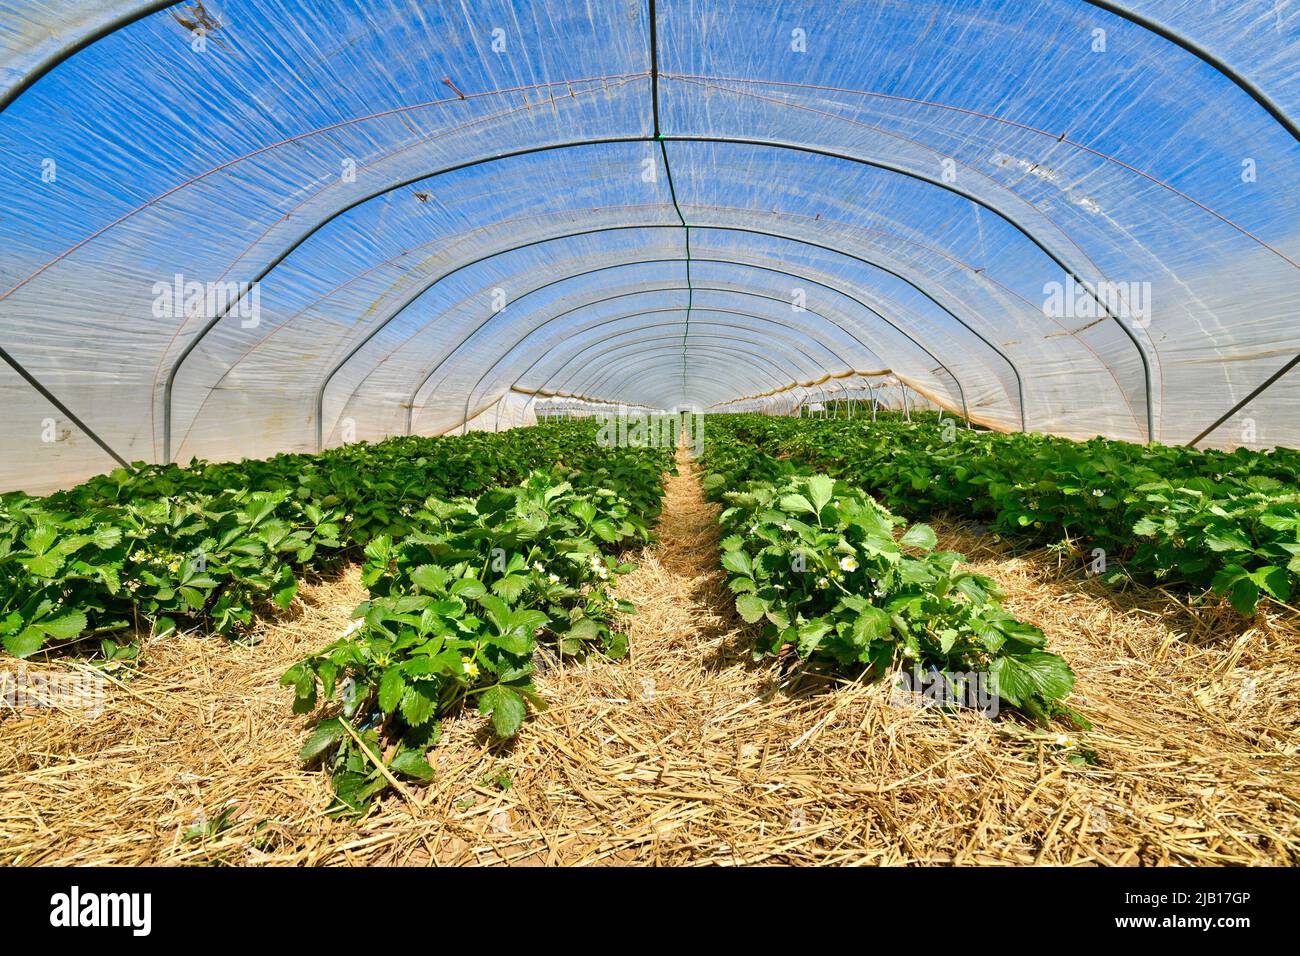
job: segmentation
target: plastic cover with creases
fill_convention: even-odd
[[[350,441],[527,424],[552,396],[657,408],[789,410],[890,379],[927,403],[998,429],[1185,443],[1232,410],[1202,445],[1300,444],[1300,371],[1272,378],[1300,353],[1300,144],[1300,7],[1263,0],[907,0],[773,4],[765,0],[658,0],[647,0],[291,3],[256,0],[167,3],[0,0],[0,196],[1,489],[52,490],[127,461],[222,459],[319,449]]]

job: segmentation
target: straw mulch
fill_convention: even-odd
[[[0,717],[0,864],[475,864],[1289,864],[1297,861],[1300,779],[1295,745],[1300,706],[1300,615],[1267,611],[1246,622],[1217,605],[1197,607],[1153,590],[1117,595],[1059,565],[1049,550],[1014,557],[1001,544],[955,524],[940,528],[944,540],[1010,591],[1009,608],[1041,626],[1080,674],[1075,702],[1095,723],[1073,749],[1056,744],[1057,733],[1011,719],[947,714],[901,701],[885,683],[836,686],[785,661],[752,663],[716,562],[715,509],[701,497],[697,474],[686,462],[671,481],[658,539],[619,588],[641,610],[629,622],[632,659],[551,668],[538,681],[552,708],[529,721],[513,746],[491,746],[476,715],[451,720],[434,754],[437,782],[390,795],[360,823],[327,820],[328,785],[321,772],[301,770],[294,759],[306,729],[277,680],[288,664],[334,637],[364,594],[354,574],[306,587],[296,614],[263,624],[254,647],[186,637],[146,642],[142,670],[111,684],[102,716],[29,710]],[[206,819],[209,833],[184,838]],[[1086,750],[1093,763],[1069,761]],[[231,806],[223,828],[212,821]]]

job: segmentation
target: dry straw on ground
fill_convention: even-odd
[[[629,622],[632,659],[551,669],[538,681],[552,708],[530,721],[512,747],[492,747],[474,714],[450,722],[435,755],[437,782],[388,796],[361,822],[330,821],[327,781],[295,762],[307,722],[290,714],[290,693],[276,682],[289,663],[335,637],[364,593],[354,573],[307,587],[295,614],[263,624],[252,647],[187,636],[146,642],[140,672],[110,682],[102,715],[27,710],[0,715],[0,864],[521,864],[1290,864],[1297,861],[1300,782],[1295,742],[1300,710],[1300,628],[1295,614],[1264,611],[1251,622],[1153,590],[1116,595],[1057,566],[1050,550],[1012,557],[1000,544],[954,525],[942,537],[1010,591],[1010,609],[1042,627],[1080,675],[1075,701],[1096,725],[1072,751],[1055,743],[1057,734],[1014,720],[956,716],[899,702],[886,683],[837,685],[782,662],[752,663],[717,566],[715,510],[703,500],[695,472],[671,478],[659,538],[619,588],[640,610]],[[1093,765],[1069,762],[1081,749],[1096,752]],[[206,820],[208,834],[185,838]]]

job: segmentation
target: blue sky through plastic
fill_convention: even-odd
[[[800,275],[827,280],[796,320],[828,374],[884,366],[951,407],[963,400],[995,427],[1020,427],[1022,390],[1028,427],[1144,439],[1148,395],[1160,439],[1188,438],[1298,351],[1294,318],[1300,308],[1300,146],[1231,79],[1153,32],[1080,0],[865,0],[844,4],[662,0],[658,4],[659,116],[669,168],[652,134],[648,4],[641,2],[351,2],[310,5],[232,0],[207,4],[214,28],[196,51],[185,5],[150,15],[88,46],[40,80],[1,115],[0,334],[8,351],[132,457],[158,458],[164,417],[190,449],[221,456],[232,418],[274,408],[266,447],[310,445],[317,393],[326,374],[326,433],[344,416],[366,421],[371,438],[402,427],[403,406],[416,389],[430,431],[458,425],[457,409],[471,390],[490,402],[522,385],[543,390],[594,332],[581,322],[583,301],[661,281],[663,265],[637,261],[686,255],[668,176],[697,248],[742,262],[698,266],[718,283],[790,299]],[[1231,4],[1147,0],[1130,5],[1210,46],[1288,109],[1297,105],[1288,71],[1300,63],[1300,14],[1261,0]],[[724,340],[703,330],[694,356],[685,330],[680,367],[633,372],[636,348],[607,356],[612,375],[588,376],[614,399],[728,398],[739,375],[752,393],[770,388],[767,362],[726,362]],[[205,282],[253,279],[282,256],[261,282],[262,320],[251,329],[219,322],[185,361],[168,411],[161,384],[203,322],[152,315],[153,287],[179,274]],[[1054,257],[1083,279],[1141,289],[1151,314],[1114,320],[1045,313],[1046,287],[1066,279]],[[49,44],[39,9],[0,1],[0,61],[10,76]],[[1255,408],[1293,443],[1300,386],[1285,378]],[[759,353],[792,357],[787,333],[757,319],[747,332]],[[133,6],[108,2],[65,23],[70,34]],[[68,469],[96,471],[101,453],[82,442]],[[618,270],[566,278],[576,265],[618,263]],[[674,313],[655,311],[642,324],[676,329]],[[520,305],[493,311],[494,289]],[[20,406],[26,385],[0,380]]]

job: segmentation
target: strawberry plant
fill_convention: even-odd
[[[626,636],[613,628],[615,614],[633,609],[608,591],[614,577],[631,569],[613,554],[646,539],[661,496],[662,453],[611,449],[601,467],[586,471],[559,468],[534,474],[517,486],[491,490],[474,499],[441,500],[430,497],[413,516],[421,528],[398,541],[382,535],[366,545],[363,579],[372,596],[356,610],[349,634],[288,670],[281,682],[295,688],[295,710],[309,713],[323,701],[331,702],[302,751],[302,760],[328,763],[340,813],[359,813],[399,775],[423,783],[433,775],[425,754],[438,737],[440,719],[470,706],[488,718],[497,738],[514,736],[531,707],[543,706],[531,680],[537,644],[546,643],[562,658],[599,653],[618,659],[627,653]]]
[[[729,417],[735,437],[846,479],[878,496],[890,509],[916,517],[952,512],[989,521],[996,532],[1037,544],[1068,539],[1087,555],[1098,549],[1107,557],[1106,578],[1117,581],[1127,577],[1205,588],[1227,595],[1238,612],[1250,614],[1263,596],[1287,602],[1300,582],[1300,485],[1300,453],[1290,449],[1205,451],[1095,439],[1085,442],[1034,434],[1000,434],[883,417],[876,423],[850,420],[803,421],[755,416]]]
[[[566,459],[577,468],[638,468],[596,445],[594,422],[570,422],[497,434],[480,432],[453,438],[400,438],[374,445],[351,445],[316,456],[282,455],[266,461],[178,466],[139,465],[134,472],[122,468],[41,500],[17,492],[0,496],[0,642],[8,653],[20,657],[133,627],[151,627],[160,634],[183,625],[230,636],[248,627],[259,604],[290,605],[302,574],[344,558],[381,534],[400,539],[420,526],[417,512],[429,496],[453,497],[523,480],[532,469]],[[634,502],[639,512],[653,518],[652,496]]]
[[[1002,594],[991,579],[960,568],[961,554],[936,550],[936,536],[927,525],[915,524],[895,536],[902,522],[859,489],[821,474],[791,474],[787,465],[765,461],[761,452],[718,435],[715,428],[706,444],[709,475],[705,489],[728,504],[719,519],[725,531],[721,559],[739,613],[747,622],[762,625],[754,656],[775,655],[789,645],[801,658],[829,662],[836,670],[870,669],[878,677],[902,660],[944,673],[987,672],[998,695],[1007,703],[1042,721],[1061,713],[1079,720],[1063,703],[1073,688],[1074,674],[1063,659],[1046,651],[1043,631],[1016,619],[997,604]]]

